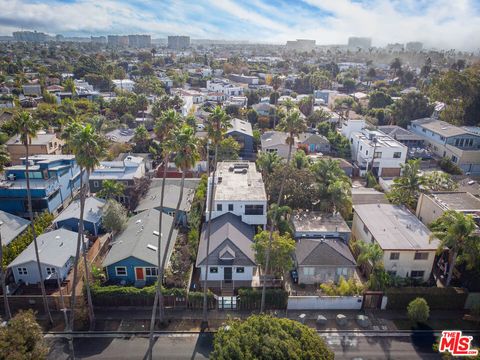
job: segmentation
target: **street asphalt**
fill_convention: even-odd
[[[328,345],[335,353],[335,359],[347,359],[351,360],[372,359],[440,359],[439,355],[432,351],[432,345],[434,338],[432,334],[417,334],[413,335],[401,334],[377,337],[360,334],[340,334],[321,334],[325,339]],[[132,336],[121,338],[114,336],[102,336],[75,338],[75,354],[77,359],[128,360],[145,359],[146,350],[148,346],[148,338],[144,336],[140,337]],[[207,359],[212,349],[213,334],[162,334],[156,338],[154,349],[154,359]],[[48,338],[51,348],[49,359],[61,360],[68,359],[68,344],[64,338]]]

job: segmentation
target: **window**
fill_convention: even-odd
[[[93,185],[96,189],[97,188],[99,187],[99,182],[97,181],[93,181]]]
[[[46,271],[47,275],[50,275],[56,272],[56,269],[51,267],[46,267]]]
[[[382,156],[382,152],[375,152],[374,154],[374,158],[381,158]]]
[[[115,268],[116,272],[116,276],[125,276],[127,275],[127,271],[125,266],[120,266],[122,267],[117,267]]]
[[[145,267],[145,272],[146,276],[155,276],[159,275],[157,273],[157,268],[153,267],[147,267],[146,269]]]
[[[216,208],[218,212],[219,211],[222,211],[222,204],[217,204]]]
[[[391,252],[390,255],[390,260],[399,260],[400,253],[398,252]]]
[[[237,267],[236,269],[236,273],[244,273],[245,271],[244,267]]]
[[[445,139],[445,137],[441,136],[440,137],[440,138],[443,142]]]
[[[228,211],[233,211],[234,209],[234,208],[233,204],[228,204]]]
[[[411,271],[410,277],[413,278],[422,278],[424,277],[424,273],[426,272],[422,271]]]
[[[473,139],[469,139],[468,144],[469,147],[472,147],[473,145]]]
[[[387,270],[387,274],[389,274],[391,276],[396,276],[397,272],[392,270],[388,271]]]
[[[400,158],[401,156],[401,152],[394,152],[393,157],[394,158]]]
[[[424,128],[423,127],[422,132],[426,133],[426,129]]]
[[[19,275],[26,275],[28,274],[27,269],[23,267],[24,268],[17,268]]]
[[[363,230],[368,236],[369,232],[368,227],[364,224],[363,229]]]
[[[262,205],[245,205],[245,215],[263,215],[264,211],[264,206]]]
[[[344,276],[344,277],[348,276],[348,268],[337,268],[337,275],[340,276]]]
[[[210,267],[209,270],[210,273],[218,273],[218,267]]]
[[[366,150],[366,155],[368,155],[368,150]]]
[[[303,274],[306,276],[313,276],[315,272],[315,268],[313,267],[304,267],[303,270]]]
[[[427,260],[428,258],[429,253],[427,252],[416,252],[414,256],[414,260]]]
[[[416,125],[415,124],[411,125],[414,127],[412,128],[416,128]]]
[[[360,146],[360,152],[362,150],[362,146]]]

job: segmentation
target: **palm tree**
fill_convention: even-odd
[[[84,261],[85,273],[85,281],[87,296],[89,320],[92,327],[95,321],[89,281],[89,270],[86,253],[87,252],[84,240],[84,211],[87,188],[84,184],[84,173],[86,173],[86,182],[88,185],[88,179],[90,174],[99,163],[100,159],[104,154],[106,149],[106,140],[99,134],[95,130],[90,124],[86,124],[85,126],[81,127],[79,131],[73,134],[69,145],[75,155],[76,161],[80,168],[80,207],[79,230],[77,241],[76,253],[74,263],[74,271],[72,289],[72,307],[70,323],[70,330],[73,330],[75,314],[76,296],[76,290],[78,279],[78,264],[80,256],[80,249],[82,244],[82,253]]]
[[[109,199],[115,199],[123,195],[124,194],[125,188],[124,184],[114,180],[106,180],[102,182],[102,188],[97,194],[98,197],[108,200]]]
[[[51,324],[53,322],[48,304],[41,266],[38,249],[37,236],[34,226],[34,220],[31,194],[29,170],[30,163],[29,162],[29,146],[33,137],[35,137],[37,133],[41,128],[40,122],[34,119],[31,114],[25,111],[22,111],[16,115],[12,123],[14,127],[14,132],[19,135],[22,143],[25,147],[26,157],[25,155],[26,176],[27,198],[29,218],[32,233],[38,271],[39,273],[40,284],[44,306],[45,311]]]
[[[279,206],[274,202],[270,207],[270,209],[267,214],[268,218],[275,222],[277,225],[280,235],[284,235],[286,232],[291,233],[291,229],[289,221],[289,217],[292,213],[292,209],[288,206],[284,205],[285,206]]]
[[[397,76],[399,72],[400,72],[402,68],[402,64],[400,59],[398,58],[394,58],[390,65],[390,69],[394,71],[395,76]]]
[[[207,244],[206,253],[209,254],[210,246],[211,225],[214,189],[214,184],[216,173],[218,151],[218,147],[230,125],[230,120],[226,113],[218,105],[213,111],[207,120],[206,124],[207,124],[206,128],[208,137],[215,149],[215,153],[209,194],[207,236]],[[205,326],[208,322],[208,299],[207,295],[208,289],[208,255],[205,261],[204,287],[203,304],[203,322]]]
[[[277,153],[273,152],[261,152],[257,157],[256,163],[258,167],[261,172],[264,179],[269,175],[271,175],[275,169],[276,168],[281,164],[281,158]]]
[[[5,269],[3,265],[3,248],[1,232],[1,227],[3,224],[0,220],[0,280],[2,288],[3,296],[4,299],[5,317],[7,321],[11,318],[11,313],[8,300],[7,293],[5,277],[6,273]],[[10,157],[5,145],[0,145],[0,172],[3,172],[4,166],[10,162]]]
[[[425,178],[420,175],[420,159],[415,160],[410,160],[405,164],[401,164],[402,171],[402,175],[394,179],[394,183],[388,197],[393,203],[406,205],[412,209],[415,209],[421,186],[425,183]]]
[[[438,251],[442,251],[446,248],[448,248],[450,257],[446,285],[448,287],[452,279],[454,268],[458,257],[461,252],[467,252],[470,247],[469,244],[480,242],[480,236],[474,234],[476,227],[475,221],[471,215],[468,215],[452,210],[447,211],[429,226],[432,231],[431,239],[439,239],[440,242]]]
[[[157,305],[159,305],[159,319],[160,323],[164,323],[163,299],[163,295],[161,291],[161,285],[163,281],[163,277],[162,254],[161,255],[163,231],[162,230],[163,207],[164,201],[164,193],[169,159],[172,152],[175,139],[174,138],[174,132],[181,122],[181,118],[175,110],[169,110],[161,114],[155,125],[154,131],[158,139],[162,144],[163,158],[163,170],[161,191],[159,213],[159,222],[157,252],[158,261],[157,284],[150,324],[149,343],[148,354],[150,359],[152,358],[153,340],[153,336],[155,324],[155,318],[157,309]]]
[[[280,130],[286,132],[287,134],[286,142],[289,146],[287,158],[287,167],[290,162],[291,158],[292,149],[295,142],[295,138],[300,133],[306,130],[306,126],[305,121],[301,118],[299,110],[295,110],[287,114],[287,115],[278,126]],[[266,276],[268,271],[274,231],[275,225],[275,217],[271,219],[269,233],[269,241],[266,255],[264,280],[263,282],[261,304],[261,308],[260,312],[264,312],[266,291]],[[283,177],[280,188],[277,202],[276,203],[279,208],[281,205],[282,198],[285,181],[285,177]]]

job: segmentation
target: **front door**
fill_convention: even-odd
[[[232,280],[232,268],[230,267],[225,267],[224,270],[224,279],[226,283],[230,283]]]
[[[136,275],[136,280],[144,280],[144,269],[142,268],[137,268],[135,269]]]

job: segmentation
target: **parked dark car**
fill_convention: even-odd
[[[298,283],[298,273],[296,269],[294,269],[290,271],[290,273],[293,283],[296,284]]]

